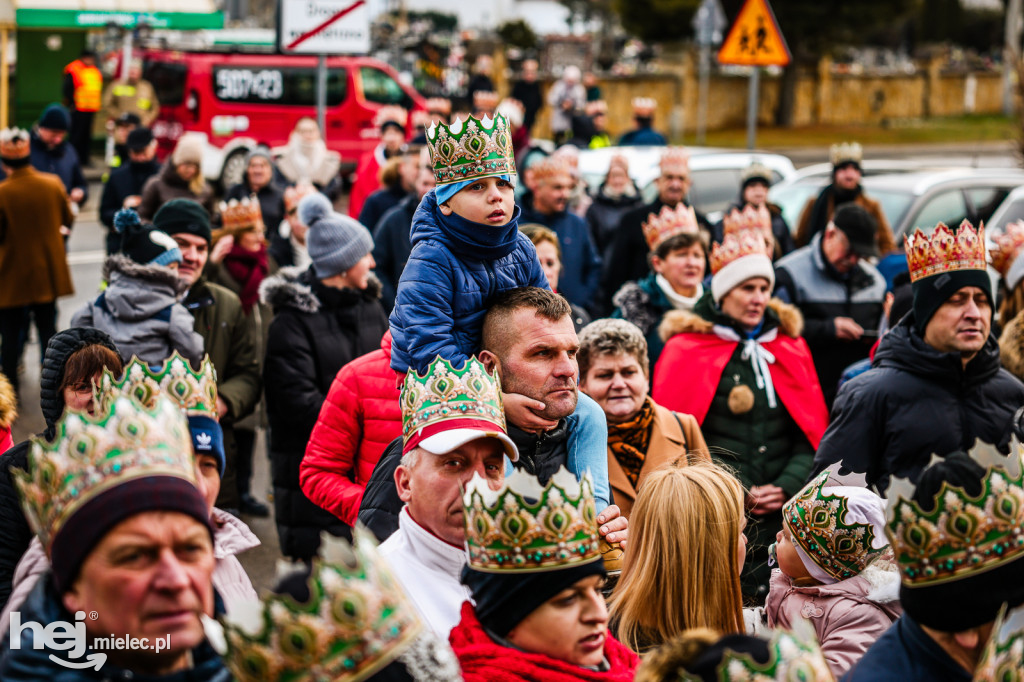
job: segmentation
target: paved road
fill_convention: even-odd
[[[101,278],[105,229],[99,222],[96,209],[102,188],[97,179],[92,183],[90,200],[77,220],[76,227],[68,243],[69,259],[76,293],[58,303],[58,329],[67,328],[74,311],[97,293]],[[952,164],[1007,167],[1018,164],[1014,142],[960,145],[946,145],[942,147],[869,147],[864,151],[867,158],[941,159]],[[19,376],[22,395],[21,415],[14,428],[16,442],[42,430],[44,425],[39,406],[39,347],[33,336],[23,359],[23,371]],[[242,555],[241,560],[259,590],[272,585],[277,560],[280,556],[273,520],[245,518],[247,522],[263,543],[262,547]],[[269,499],[269,468],[262,433],[257,440],[252,491],[262,499]],[[790,156],[798,167],[827,161],[827,150],[823,149],[778,150]],[[338,208],[342,210],[347,199],[343,198]]]

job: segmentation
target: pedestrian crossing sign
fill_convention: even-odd
[[[722,64],[753,66],[786,66],[791,60],[791,55],[769,4],[768,0],[746,0],[718,53],[718,61]]]

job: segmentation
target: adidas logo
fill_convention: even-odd
[[[212,442],[212,438],[211,434],[205,432],[201,432],[196,435],[196,445],[200,448],[207,449],[211,446]]]

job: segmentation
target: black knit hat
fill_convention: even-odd
[[[154,139],[153,133],[149,128],[143,127],[137,127],[128,134],[126,144],[130,151],[137,152],[144,150],[151,144]]]
[[[70,126],[70,115],[67,109],[61,105],[57,104],[51,104],[44,109],[38,121],[38,127],[52,130],[67,131]]]
[[[140,264],[167,265],[173,262],[181,262],[182,254],[176,243],[168,234],[150,225],[143,225],[137,212],[132,209],[121,209],[114,216],[114,230],[121,235],[120,253],[126,255],[133,261]]]
[[[189,199],[177,198],[167,202],[157,211],[153,218],[153,223],[155,227],[172,236],[182,233],[192,234],[203,238],[209,243],[212,238],[209,214],[198,202]]]
[[[500,637],[504,637],[527,616],[560,592],[586,577],[607,574],[601,558],[591,562],[560,569],[529,573],[514,572],[492,573],[475,570],[467,565],[462,571],[461,582],[469,587],[476,605],[475,612],[482,625],[490,632]]]
[[[991,304],[993,300],[991,289],[991,281],[987,272],[983,270],[964,270],[953,271],[917,280],[912,284],[913,294],[913,308],[915,316],[915,325],[919,334],[923,337],[928,323],[938,309],[961,288],[972,286],[983,290]]]

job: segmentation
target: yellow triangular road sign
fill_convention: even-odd
[[[791,60],[791,56],[773,13],[767,0],[746,0],[718,53],[718,61],[723,64],[755,66],[786,66]]]

